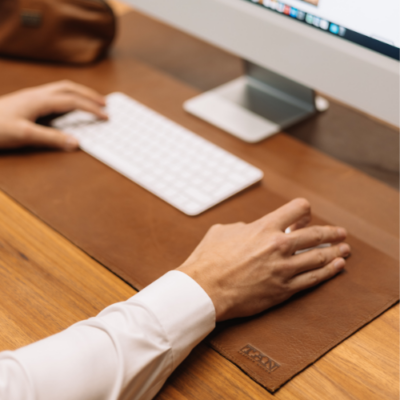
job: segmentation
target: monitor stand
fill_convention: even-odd
[[[184,103],[184,109],[190,113],[211,123],[233,135],[247,142],[258,142],[314,114],[318,111],[325,111],[330,104],[325,99],[315,95],[313,90],[273,72],[246,61],[245,62],[245,75],[232,81],[189,100]]]

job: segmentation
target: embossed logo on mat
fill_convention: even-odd
[[[278,363],[248,343],[247,345],[242,348],[239,353],[245,356],[270,373],[273,372],[281,366]]]

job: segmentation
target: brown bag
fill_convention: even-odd
[[[0,55],[45,61],[51,61],[78,64],[90,63],[105,55],[114,38],[116,29],[116,18],[111,8],[105,0],[0,0]]]

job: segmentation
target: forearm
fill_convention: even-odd
[[[194,346],[212,330],[215,324],[215,314],[212,302],[199,285],[183,273],[176,271],[168,274],[126,302],[110,306],[96,317],[77,324],[62,333],[16,351],[4,353],[0,356],[0,398],[15,399],[30,398],[40,400],[55,399],[61,400],[82,399],[150,399],[156,394],[170,374],[188,354]],[[6,391],[16,391],[12,398]],[[26,392],[21,392],[21,386],[28,388]]]

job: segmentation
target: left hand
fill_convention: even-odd
[[[0,148],[7,149],[26,146],[45,147],[51,147],[69,151],[77,149],[79,144],[75,138],[52,128],[39,125],[34,122],[39,118],[54,113],[63,113],[78,109],[93,113],[99,118],[104,120],[108,118],[104,112],[105,100],[103,96],[88,87],[67,80],[22,90],[0,97]]]

